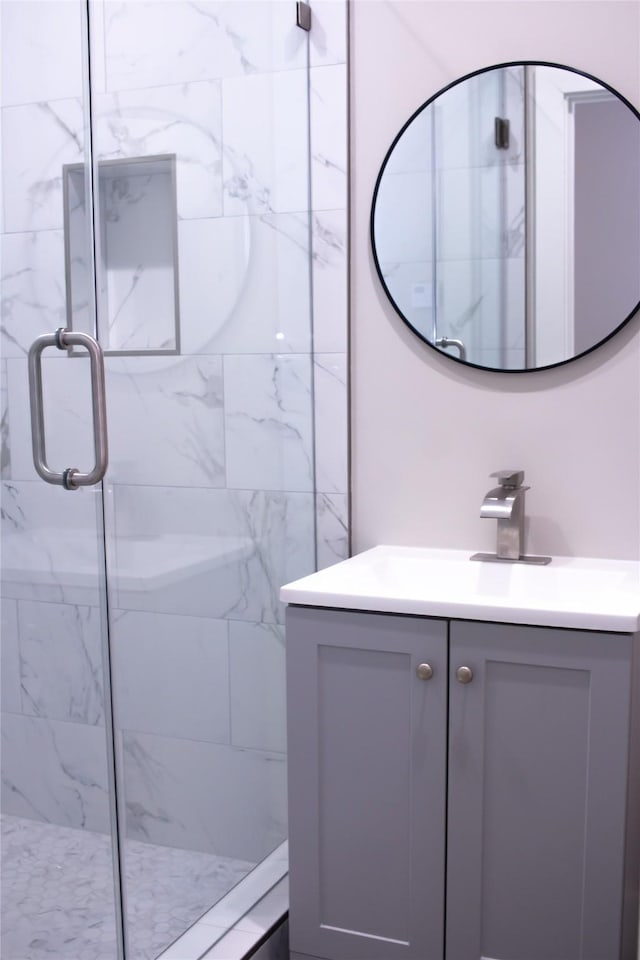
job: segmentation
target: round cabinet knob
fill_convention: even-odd
[[[420,663],[416,669],[416,671],[418,678],[425,681],[431,679],[433,675],[433,669],[430,664],[426,663]]]
[[[471,682],[473,678],[473,672],[471,668],[467,666],[460,666],[456,671],[456,677],[457,681],[463,684],[467,684]]]

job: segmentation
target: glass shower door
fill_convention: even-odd
[[[123,954],[131,960],[154,959],[204,913],[210,943],[223,933],[230,914],[225,895],[266,858],[282,856],[286,834],[284,644],[279,584],[313,570],[315,549],[310,283],[307,35],[295,25],[295,6],[288,2],[17,2],[2,3],[3,350],[2,354],[3,958],[22,960],[54,955],[59,960],[114,960]],[[110,462],[104,483],[72,491],[42,482],[32,466],[26,356],[33,339],[61,327],[95,336],[104,351]],[[86,352],[49,347],[42,355],[46,459],[53,469],[89,470],[93,462],[91,379]]]
[[[33,960],[50,955],[63,960],[113,960],[120,955],[121,927],[116,850],[114,770],[106,617],[102,485],[71,490],[41,481],[32,461],[27,353],[34,339],[66,326],[63,165],[72,164],[90,197],[85,4],[54,2],[1,4],[2,62],[2,417],[2,956],[8,960]],[[33,359],[42,376],[44,456],[54,472],[73,467],[88,474],[94,464],[91,372],[87,352],[75,346],[72,354],[51,344]],[[92,283],[84,291],[85,330],[95,334]],[[85,223],[84,248],[91,251],[91,223]]]
[[[111,460],[105,483],[106,542],[125,922],[129,956],[138,960],[155,957],[206,912],[211,943],[225,931],[229,909],[207,912],[286,839],[286,767],[283,621],[279,585],[314,568],[314,496],[310,288],[307,34],[295,25],[295,4],[284,2],[176,2],[91,4],[92,119],[98,203],[97,227],[98,327],[105,352]]]
[[[434,231],[435,319],[433,340],[456,356],[464,349],[464,360],[497,369],[519,369],[525,365],[525,76],[523,67],[513,66],[480,74],[452,88],[434,104],[433,153],[433,186],[437,224]]]

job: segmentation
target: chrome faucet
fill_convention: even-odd
[[[497,542],[496,557],[501,560],[518,561],[524,552],[524,513],[525,491],[530,488],[522,485],[524,478],[524,471],[514,471],[500,470],[489,475],[498,480],[499,486],[492,489],[486,495],[480,508],[480,517],[497,520]]]
[[[474,554],[470,559],[498,562],[517,562],[545,564],[550,562],[551,557],[542,557],[526,556],[524,548],[525,491],[531,488],[523,486],[524,470],[499,470],[489,475],[498,480],[499,485],[490,490],[485,496],[480,509],[481,518],[497,519],[497,546],[495,554],[481,553]]]

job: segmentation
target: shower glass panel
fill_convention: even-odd
[[[2,482],[3,960],[152,960],[206,913],[214,942],[229,914],[223,897],[266,858],[280,857],[286,835],[284,637],[279,585],[314,569],[315,546],[309,233],[308,38],[297,26],[291,2],[24,2],[2,1]],[[102,484],[72,492],[42,483],[32,467],[26,356],[33,339],[63,325],[94,334],[105,352],[110,467]],[[52,348],[42,357],[47,455],[55,469],[93,464],[89,364],[81,348],[68,353]]]
[[[289,2],[134,2],[90,7],[93,157],[98,169],[121,163],[118,187],[97,211],[96,237],[109,239],[109,251],[97,256],[97,290],[118,291],[138,343],[155,343],[161,318],[148,296],[148,280],[176,282],[178,306],[175,356],[138,348],[105,357],[111,457],[105,484],[106,543],[125,922],[129,956],[135,960],[154,958],[286,839],[286,766],[283,627],[278,588],[314,567],[314,501],[309,258],[308,35],[295,25],[295,5]],[[158,234],[158,204],[145,204],[146,179],[128,174],[159,155],[174,157],[176,257],[147,264],[129,256],[129,230],[117,228],[145,205],[137,235]],[[113,297],[98,301],[98,330],[114,327],[102,314]],[[212,941],[222,931],[212,919]]]
[[[479,75],[449,90],[441,102],[435,101],[432,148],[436,226],[433,239],[432,268],[435,278],[435,317],[430,339],[447,338],[463,342],[469,362],[503,369],[524,367],[525,339],[525,76],[523,67],[509,67]]]
[[[71,491],[42,482],[32,464],[26,353],[34,339],[66,325],[62,165],[73,164],[85,191],[90,197],[85,4],[53,1],[38,3],[4,2],[1,6],[2,118],[1,166],[3,195],[1,264],[2,286],[1,374],[2,390],[2,563],[1,578],[2,638],[1,956],[9,960],[117,958],[121,939],[120,902],[116,897],[117,856],[106,615],[102,485]],[[41,354],[47,460],[56,472],[73,465],[86,473],[94,462],[90,422],[91,396],[88,355],[79,349],[73,357],[53,346]],[[87,332],[95,335],[93,285],[88,282],[84,299]],[[85,250],[91,251],[91,222],[85,222],[82,239]]]

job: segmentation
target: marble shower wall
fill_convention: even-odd
[[[1,264],[2,326],[1,331],[3,419],[2,452],[2,811],[73,827],[104,831],[109,829],[102,664],[101,659],[95,490],[65,498],[63,491],[36,480],[31,464],[26,352],[34,337],[66,324],[62,165],[83,162],[85,135],[83,119],[80,3],[35,3],[4,3],[1,7],[2,183]],[[74,366],[69,381],[84,377],[85,363],[61,365],[56,357],[57,369]]]
[[[317,565],[319,570],[349,556],[348,395],[348,204],[347,53],[348,13],[346,0],[311,0],[313,17],[310,39],[310,100],[312,259],[315,449],[315,484],[317,539]]]
[[[345,0],[316,0],[310,38],[294,26],[290,2],[91,2],[94,149],[101,160],[175,154],[181,356],[107,356],[110,469],[105,485],[115,702],[129,837],[257,860],[286,834],[282,609],[277,598],[279,584],[347,554],[346,235],[346,8]],[[97,494],[89,489],[70,494],[38,481],[31,462],[25,353],[34,337],[66,323],[62,165],[82,163],[85,137],[80,60],[80,3],[3,3],[2,168],[4,203],[2,229],[3,810],[24,816],[107,831],[108,827],[104,741],[99,615],[100,551],[96,536]],[[43,363],[46,400],[58,413],[47,421],[47,455],[54,466],[91,460],[88,364],[48,351]],[[311,127],[311,207],[309,203],[306,123],[309,96]],[[45,768],[48,788],[38,787]]]

